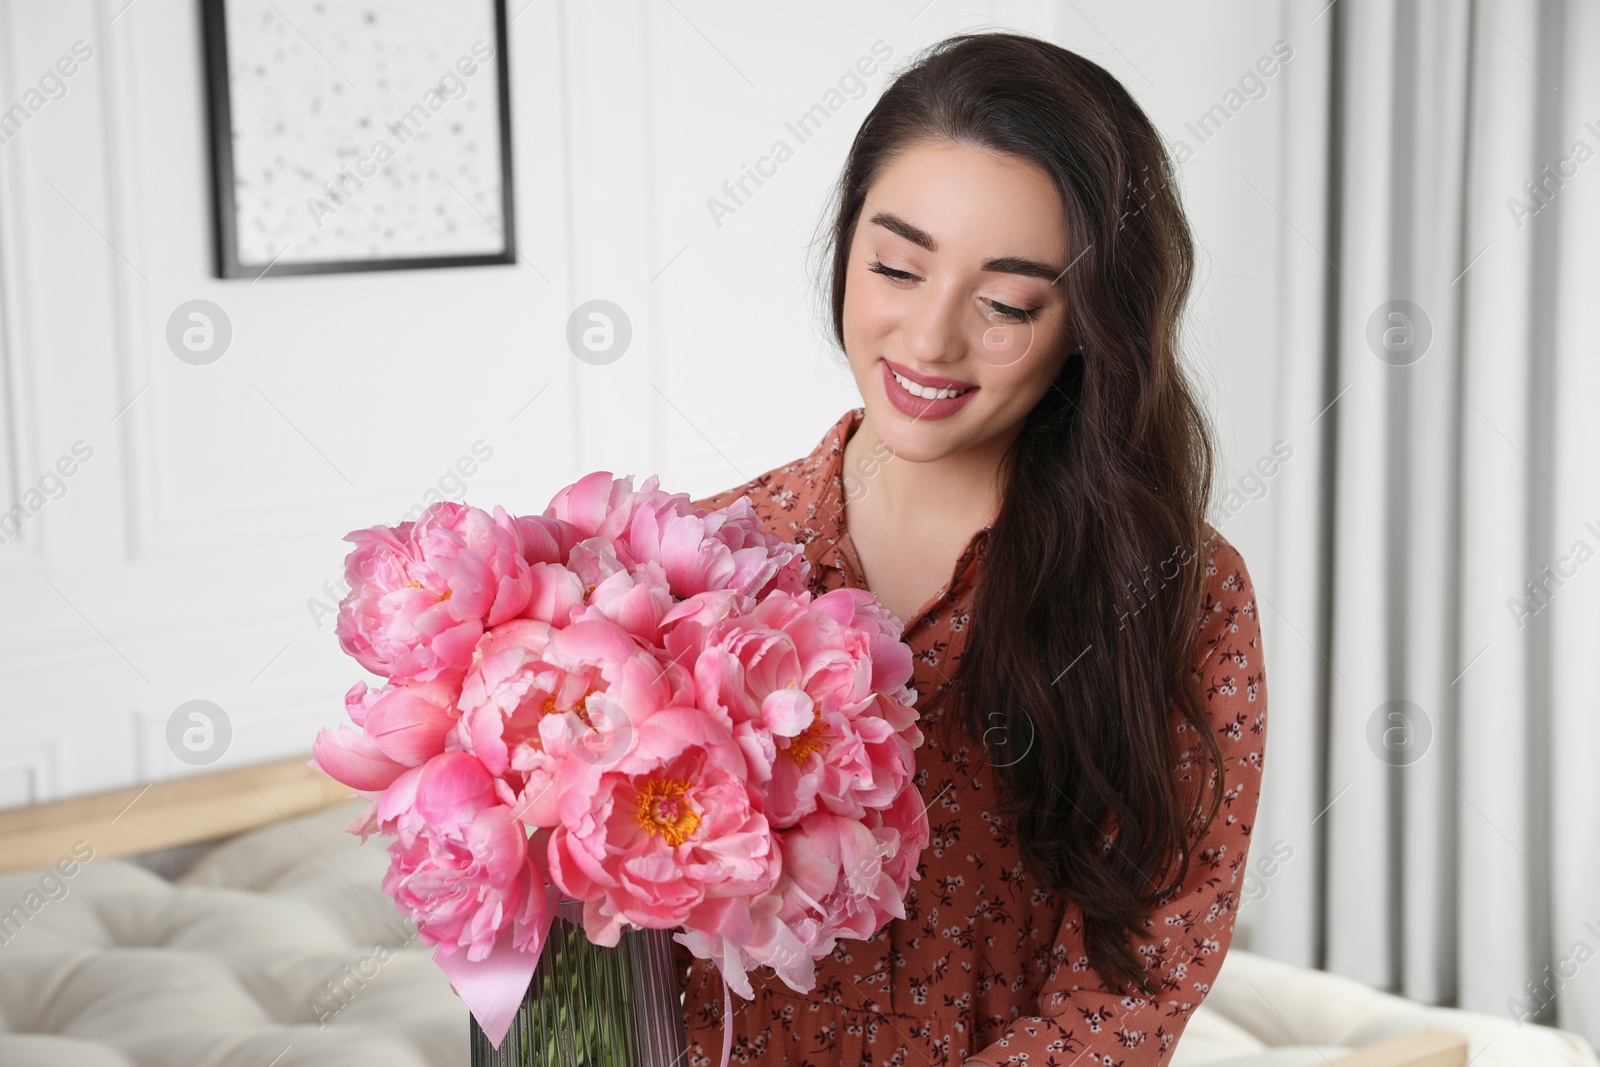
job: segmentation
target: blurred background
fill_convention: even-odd
[[[1600,285],[1600,6],[1576,0],[1501,2],[930,0],[756,7],[713,0],[516,0],[434,6],[270,0],[0,0],[0,754],[0,807],[18,809],[102,790],[304,754],[317,728],[343,721],[342,693],[360,673],[333,637],[347,530],[406,519],[437,498],[536,513],[559,487],[596,468],[703,497],[805,454],[858,395],[819,311],[814,239],[848,144],[879,92],[919,48],[957,31],[1002,27],[1049,38],[1106,66],[1138,99],[1173,150],[1200,255],[1185,347],[1222,449],[1212,521],[1244,554],[1258,593],[1270,695],[1267,770],[1234,946],[1417,999],[1558,1026],[1600,1041],[1600,637],[1599,361],[1590,308]]]

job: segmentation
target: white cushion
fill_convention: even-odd
[[[387,864],[386,839],[372,837],[365,845],[344,831],[362,806],[356,802],[242,836],[220,845],[174,884],[130,862],[94,859],[63,880],[67,894],[44,904],[0,950],[0,1064],[16,1067],[247,1067],[326,1065],[405,1067],[464,1067],[468,1062],[468,1014],[423,946],[378,887]],[[40,872],[0,875],[0,902],[20,901],[39,886]],[[338,999],[329,992],[329,982],[342,983]]]
[[[1600,1067],[1600,1058],[1582,1036],[1529,1023],[1520,1027],[1508,1016],[1427,1006],[1338,975],[1295,966],[1248,952],[1229,950],[1210,993],[1195,1014],[1174,1053],[1171,1067],[1298,1067],[1322,1064],[1348,1051],[1420,1029],[1440,1028],[1467,1036],[1471,1067]]]

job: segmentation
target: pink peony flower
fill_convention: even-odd
[[[480,643],[463,684],[460,702],[463,713],[457,731],[460,747],[475,754],[496,776],[530,769],[542,753],[541,722],[545,717],[570,713],[585,742],[582,750],[591,761],[599,758],[599,748],[626,742],[618,709],[625,705],[636,718],[664,706],[691,689],[685,670],[663,663],[622,628],[602,618],[583,620],[560,630],[534,620],[515,620],[491,631]],[[597,693],[613,698],[612,723],[599,722],[591,703]]]
[[[800,547],[769,534],[761,527],[748,498],[742,498],[733,506],[701,515],[686,507],[682,513],[654,514],[649,522],[635,521],[632,550],[659,561],[667,575],[674,596],[688,598],[710,590],[728,589],[758,598],[775,587],[796,593],[804,588],[804,574],[808,565]]]
[[[663,619],[675,604],[660,566],[648,560],[629,569],[620,562],[613,543],[597,536],[574,544],[565,564],[541,563],[532,566],[532,592],[522,615],[560,628],[580,619],[608,618],[639,638],[655,643]]]
[[[866,809],[885,806],[904,788],[914,763],[913,749],[923,741],[915,712],[903,701],[916,696],[903,682],[909,677],[909,651],[902,662],[895,650],[906,650],[870,613],[860,615],[870,628],[857,627],[858,606],[850,596],[771,593],[747,616],[729,618],[709,628],[693,668],[699,705],[730,715],[740,747],[746,752],[751,781],[767,784],[767,814],[776,828],[791,826],[820,807],[858,819]],[[875,682],[887,688],[892,696],[875,689]]]
[[[778,856],[769,826],[744,778],[744,760],[725,721],[690,706],[660,709],[633,726],[633,741],[626,753],[611,763],[593,765],[557,800],[558,823],[551,833],[548,857],[552,878],[570,898],[584,900],[585,934],[596,944],[615,945],[625,925],[664,929],[682,924],[741,940],[751,932],[750,899],[771,890],[779,874]],[[545,734],[546,749],[558,756],[575,742],[569,723],[553,723]]]
[[[398,681],[459,678],[483,629],[516,616],[526,607],[531,590],[531,578],[517,524],[499,507],[491,514],[445,500],[430,506],[416,522],[352,532],[345,538],[358,546],[346,558],[346,575],[352,591],[342,600],[335,630],[343,649],[369,670]]]
[[[509,766],[511,749],[530,740],[537,741],[539,717],[557,708],[571,706],[585,690],[585,680],[549,666],[540,658],[556,631],[547,623],[518,618],[491,630],[480,640],[463,683],[459,702],[462,714],[457,727],[458,746],[476,755],[492,775],[504,775]]]
[[[818,810],[779,836],[783,862],[783,879],[776,891],[783,903],[778,919],[792,930],[809,958],[820,958],[832,952],[839,936],[866,940],[891,919],[905,919],[904,897],[909,881],[897,880],[902,869],[889,861],[907,847],[896,827],[882,824],[876,819],[853,819]],[[792,966],[792,961],[761,959],[761,963]],[[915,789],[906,793],[921,808]],[[809,983],[796,991],[810,991]]]
[[[630,478],[613,478],[610,472],[595,471],[557,492],[542,515],[571,525],[578,533],[580,539],[601,536],[614,538],[631,517],[632,501],[636,494]],[[646,484],[653,489],[654,479]]]
[[[686,668],[662,660],[619,626],[605,619],[588,619],[554,631],[536,647],[484,657],[486,679],[496,659],[508,672],[497,703],[477,705],[478,672],[469,675],[463,696],[468,745],[493,767],[505,760],[510,770],[501,772],[512,788],[517,814],[529,827],[552,827],[558,822],[557,805],[563,795],[592,781],[591,768],[619,760],[633,744],[636,726],[664,707],[692,704],[693,688]]]
[[[738,939],[690,925],[673,937],[699,958],[713,960],[732,989],[748,999],[754,997],[745,972],[760,966],[770,966],[791,989],[804,994],[815,987],[815,961],[832,953],[840,937],[868,940],[891,919],[905,919],[904,900],[911,879],[920,877],[916,866],[930,835],[924,806],[916,789],[907,788],[886,813],[873,812],[860,821],[817,810],[778,836],[782,875],[772,891],[750,902],[748,935]]]
[[[772,590],[797,593],[805,589],[809,565],[801,547],[765,530],[748,498],[742,497],[726,508],[698,513],[687,494],[668,494],[658,489],[658,479],[652,474],[636,492],[629,477],[612,479],[610,473],[599,470],[557,493],[544,516],[570,522],[586,537],[605,537],[616,543],[618,557],[628,568],[648,559],[661,563],[674,596],[682,599],[713,589],[728,589],[758,597]]]
[[[749,933],[742,937],[730,937],[691,925],[674,934],[673,940],[685,946],[698,958],[712,960],[731,990],[746,999],[753,999],[754,993],[747,972],[763,965],[770,966],[792,988],[799,992],[811,991],[815,984],[815,958],[807,946],[781,917],[785,900],[776,892],[768,892],[749,901]]]
[[[491,775],[472,755],[451,751],[406,774],[414,776],[403,792],[406,810],[380,804],[380,826],[400,836],[390,847],[391,863],[381,887],[417,925],[419,938],[426,944],[439,946],[443,957],[465,948],[469,961],[486,959],[501,931],[511,926],[514,946],[525,949],[544,930],[548,876],[538,855],[529,850],[527,835],[509,808],[498,802]]]
[[[638,638],[654,644],[663,619],[675,603],[661,565],[648,559],[629,569],[623,568],[610,541],[595,538],[575,546],[568,564],[583,585],[585,608],[578,617],[608,619]]]
[[[765,530],[748,497],[741,497],[726,507],[709,513],[705,517],[707,535],[721,542],[735,562],[735,577],[726,585],[760,599],[771,592],[797,594],[807,590],[806,576],[810,568],[801,547]]]
[[[865,590],[849,587],[841,587],[814,598],[811,608],[824,612],[841,624],[867,635],[872,666],[871,688],[904,706],[900,712],[903,719],[894,725],[898,731],[917,717],[908,710],[918,695],[909,685],[914,672],[911,650],[902,639],[902,624],[886,610],[873,594]]]

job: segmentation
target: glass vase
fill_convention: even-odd
[[[474,1018],[471,1022],[472,1067],[670,1067],[681,1062],[686,1047],[681,980],[675,964],[671,930],[625,929],[616,947],[597,946],[588,941],[582,925],[582,902],[564,901],[558,906],[546,943],[522,1003],[500,1047],[493,1046]]]

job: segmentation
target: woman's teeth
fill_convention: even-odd
[[[960,389],[938,389],[918,384],[891,370],[896,380],[907,392],[924,399],[934,400],[952,398],[963,394],[969,391],[971,387]]]

